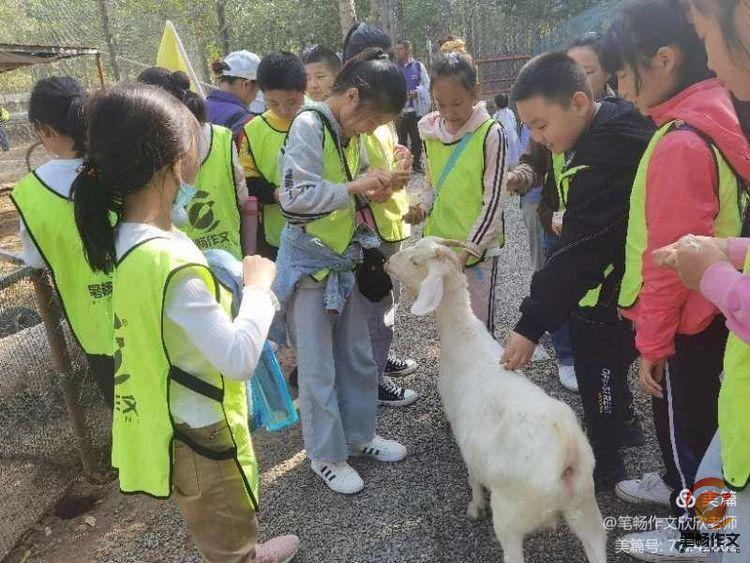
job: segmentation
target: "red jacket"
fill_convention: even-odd
[[[674,271],[657,266],[651,255],[652,251],[677,240],[685,234],[714,235],[713,221],[718,212],[718,181],[714,156],[705,140],[693,131],[679,130],[671,132],[660,141],[650,159],[647,176],[646,215],[648,245],[643,258],[643,286],[635,306],[622,312],[636,325],[636,345],[642,356],[652,361],[663,360],[675,353],[674,340],[675,334],[693,335],[702,332],[719,312],[700,292],[687,291]],[[716,80],[707,80],[694,85],[662,104],[651,109],[650,115],[659,127],[672,120],[681,120],[710,138],[736,172],[745,178],[750,177],[750,145],[742,132],[729,92]]]

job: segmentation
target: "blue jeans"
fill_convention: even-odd
[[[574,364],[572,347],[570,341],[570,333],[569,322],[566,321],[558,330],[550,334],[557,358],[558,365],[571,366]],[[545,255],[548,259],[552,250],[560,239],[545,230],[543,236],[543,247]]]

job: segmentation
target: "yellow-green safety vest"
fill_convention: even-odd
[[[86,260],[83,244],[75,223],[73,201],[57,193],[44,183],[34,172],[24,178],[13,190],[11,197],[23,220],[28,232],[50,270],[55,285],[60,297],[63,309],[73,334],[86,354],[112,356],[112,297],[113,287],[111,275],[93,271]]]
[[[240,239],[241,221],[234,177],[232,147],[233,142],[231,130],[212,124],[210,148],[208,155],[202,164],[195,183],[198,191],[186,208],[188,220],[181,228],[201,250],[214,248],[226,250],[236,258],[241,260],[243,256]]]
[[[408,194],[403,189],[393,193],[392,197],[384,203],[370,202],[369,206],[372,210],[377,230],[381,239],[387,242],[401,242],[410,236],[410,227],[403,219],[409,208]],[[376,170],[391,171],[394,160],[397,141],[396,134],[392,124],[386,124],[377,128],[372,134],[361,136],[371,168]]]
[[[145,241],[132,248],[118,263],[114,276],[115,408],[113,414],[112,443],[112,465],[119,470],[120,489],[124,492],[140,492],[159,498],[168,498],[171,494],[173,462],[173,440],[180,440],[200,455],[217,460],[234,460],[244,482],[246,494],[253,507],[257,510],[258,488],[258,470],[248,427],[246,383],[226,378],[214,370],[200,379],[172,365],[170,358],[184,344],[184,336],[164,314],[165,296],[177,273],[189,271],[201,278],[229,316],[231,305],[231,294],[217,282],[210,271],[202,254],[195,248],[166,237],[157,237]],[[210,450],[192,441],[175,427],[169,403],[171,385],[181,385],[220,405],[231,433],[234,446],[225,451]]]
[[[744,489],[750,478],[750,416],[747,409],[750,404],[750,345],[740,339],[734,334],[730,333],[724,360],[724,377],[720,391],[718,408],[719,432],[722,454],[724,480],[733,489]],[[748,253],[743,272],[750,276],[750,253]]]
[[[639,164],[630,199],[630,208],[626,242],[625,269],[618,302],[621,308],[631,308],[636,302],[643,283],[642,273],[643,263],[643,255],[647,247],[648,226],[646,218],[647,174],[651,157],[661,139],[670,132],[678,122],[672,121],[659,128],[653,136]],[[720,237],[738,236],[742,228],[741,198],[742,194],[737,176],[716,147],[711,145],[716,158],[719,184],[719,212],[714,221],[715,236]]]
[[[336,210],[321,218],[306,224],[305,229],[307,233],[316,237],[327,246],[341,256],[353,239],[356,228],[356,200],[350,195],[348,207]],[[349,182],[341,155],[339,153],[335,135],[320,112],[310,109],[305,109],[301,111],[315,111],[321,118],[324,133],[323,146],[323,178],[333,183],[342,184]],[[349,170],[354,175],[358,174],[360,163],[360,148],[359,137],[351,138],[346,147],[342,147],[344,157]]]
[[[567,159],[565,153],[556,154],[552,153],[552,171],[558,196],[558,212],[566,210],[570,186],[576,174],[591,167],[587,165],[581,165],[567,169],[565,168]],[[593,307],[598,304],[603,286],[601,283],[600,285],[588,291],[579,302],[579,307]],[[614,266],[610,264],[605,270],[603,276],[605,280],[614,270]]]
[[[485,163],[485,140],[495,121],[489,118],[477,129],[445,179],[439,193],[435,197],[432,208],[425,221],[424,236],[433,236],[461,241],[467,241],[472,228],[483,207]],[[459,142],[446,144],[435,138],[425,140],[424,144],[429,164],[430,180],[433,187],[437,186],[443,170]],[[484,258],[471,256],[467,260],[467,266],[476,265]],[[502,231],[498,238],[498,245],[504,246],[504,235]]]
[[[280,184],[279,156],[288,132],[274,129],[262,114],[248,122],[244,128],[248,143],[248,147],[257,170],[267,182],[278,188]],[[261,217],[266,241],[277,249],[280,245],[281,233],[285,224],[285,220],[278,204],[262,204]]]

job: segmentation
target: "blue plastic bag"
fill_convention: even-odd
[[[299,418],[281,368],[271,346],[266,341],[257,367],[248,384],[248,408],[252,410],[252,424],[253,430],[262,427],[271,432],[277,432],[295,424]]]

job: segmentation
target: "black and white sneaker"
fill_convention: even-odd
[[[383,382],[379,385],[378,392],[378,403],[381,405],[396,407],[406,406],[415,402],[419,396],[415,391],[398,386],[388,377],[384,377]]]
[[[384,375],[392,377],[401,377],[409,375],[413,373],[417,370],[417,363],[412,359],[406,358],[388,357],[384,371]]]
[[[354,494],[360,491],[364,488],[364,482],[354,468],[345,462],[337,463],[330,463],[311,460],[311,468],[326,484],[332,490],[341,494]]]

